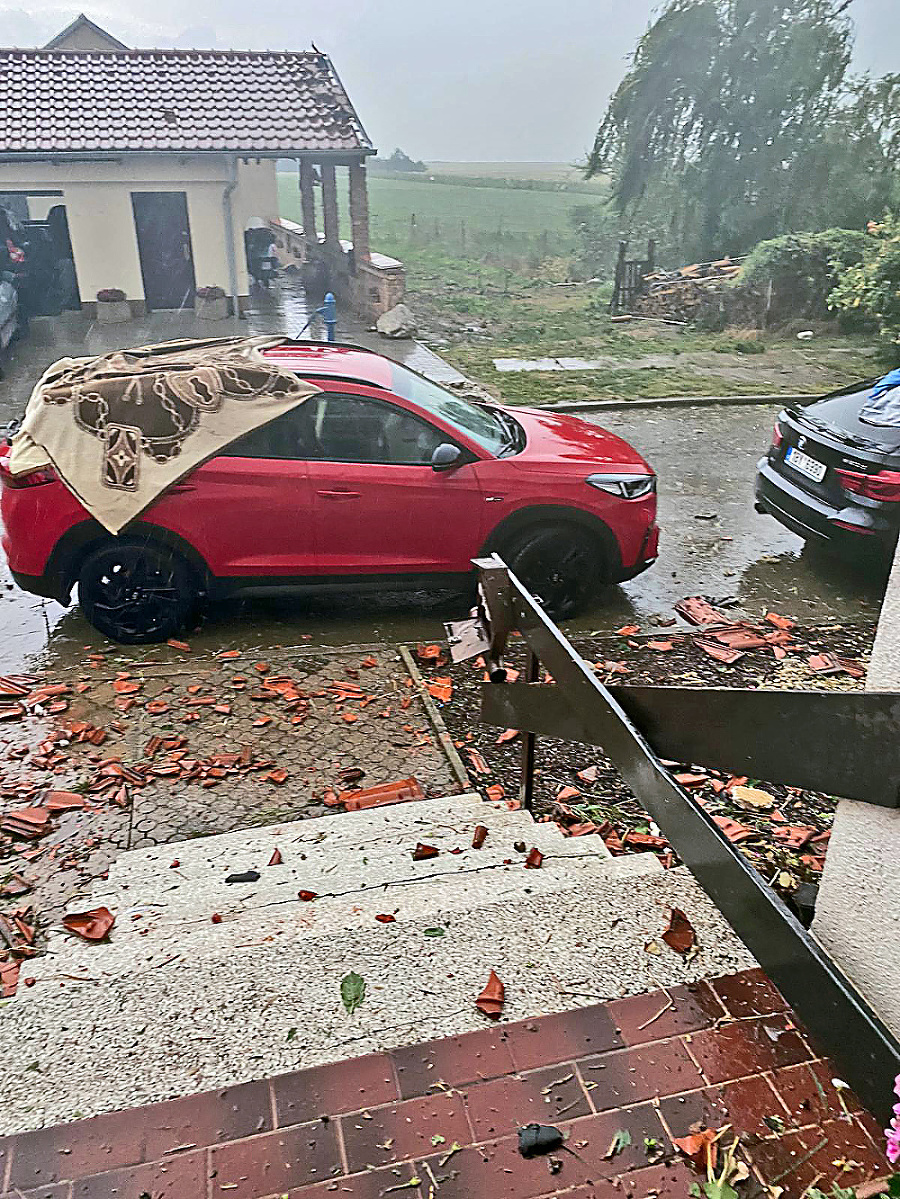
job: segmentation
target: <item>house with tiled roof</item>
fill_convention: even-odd
[[[0,202],[32,222],[48,221],[71,259],[78,303],[90,312],[100,289],[123,290],[133,312],[192,307],[197,287],[220,286],[240,309],[251,292],[244,231],[261,221],[271,223],[280,251],[295,265],[319,264],[319,276],[372,315],[394,301],[401,264],[370,254],[365,162],[375,151],[329,57],[315,50],[300,52],[130,49],[82,15],[43,49],[0,49]],[[279,218],[276,163],[285,159],[297,160],[303,224]],[[350,229],[338,230],[338,181],[349,188]]]

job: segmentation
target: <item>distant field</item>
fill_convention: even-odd
[[[510,254],[536,252],[551,255],[569,253],[574,243],[571,212],[577,206],[601,203],[602,192],[579,193],[518,187],[479,186],[471,182],[449,183],[430,182],[421,176],[415,179],[369,175],[369,190],[372,247],[402,256],[406,247],[427,244],[442,246],[447,252],[465,257],[508,250]],[[279,196],[282,215],[299,220],[300,204],[295,174],[279,173]],[[340,195],[342,229],[347,237],[346,196]],[[544,166],[548,164],[483,164],[507,167]],[[479,164],[450,164],[467,169]]]
[[[581,168],[573,164],[563,163],[528,162],[452,162],[435,160],[427,163],[430,174],[445,176],[480,177],[495,179],[530,180],[577,185],[586,185],[600,191],[606,185],[602,176],[586,182]]]
[[[448,360],[507,402],[523,404],[629,396],[749,394],[766,391],[825,391],[873,372],[871,338],[817,335],[814,350],[776,333],[720,334],[640,322],[622,325],[610,323],[611,269],[617,246],[616,223],[610,221],[608,269],[598,271],[604,278],[566,287],[580,264],[572,215],[575,208],[602,204],[605,189],[584,193],[565,176],[566,164],[432,163],[428,170],[440,178],[369,175],[372,248],[402,259],[407,271],[407,298],[426,340],[433,339]],[[609,367],[591,371],[500,373],[494,367],[494,358],[534,358],[562,356],[609,359]],[[301,219],[296,173],[279,172],[280,211],[284,216]],[[350,237],[345,180],[340,186],[341,234]],[[746,341],[753,340],[755,353],[749,358]]]
[[[481,175],[492,177],[511,177],[573,181],[582,177],[580,170],[572,164],[564,163],[530,162],[486,162],[470,161],[466,162],[430,160],[426,162],[430,170],[446,174],[458,174],[466,176]]]

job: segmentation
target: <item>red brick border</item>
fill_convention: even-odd
[[[652,1190],[661,1199],[685,1199],[694,1175],[672,1150],[671,1139],[699,1126],[732,1124],[764,1179],[782,1186],[791,1199],[815,1181],[826,1190],[833,1179],[849,1187],[887,1172],[878,1130],[870,1116],[834,1090],[830,1064],[817,1058],[774,986],[757,970],[692,986],[683,986],[414,1046],[0,1139],[1,1199],[254,1199],[383,1199],[480,1199],[535,1199],[565,1193],[573,1199],[638,1199]],[[525,1160],[517,1153],[517,1128],[532,1121],[559,1125],[568,1135],[565,1149],[554,1157]],[[631,1132],[631,1144],[610,1155],[611,1141],[622,1128]]]

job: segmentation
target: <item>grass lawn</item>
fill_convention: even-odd
[[[571,253],[576,245],[571,213],[578,206],[602,203],[605,193],[595,186],[583,192],[537,188],[496,186],[496,178],[477,182],[431,182],[427,176],[396,177],[370,174],[368,182],[372,244],[386,254],[437,245],[449,252],[480,261],[493,254],[512,264],[529,252]],[[300,198],[295,173],[281,172],[278,177],[280,212],[289,219],[300,220]],[[347,199],[342,188],[339,197],[342,229],[348,226]]]
[[[403,260],[407,269],[407,302],[417,315],[423,337],[464,372],[510,403],[537,404],[565,400],[701,395],[818,393],[880,373],[883,364],[871,339],[842,337],[826,326],[813,341],[797,341],[795,331],[707,333],[648,322],[612,324],[606,311],[612,287],[608,281],[573,287],[555,286],[569,278],[577,245],[572,213],[577,206],[603,204],[605,195],[602,181],[585,185],[573,168],[560,164],[433,164],[426,176],[368,176],[372,247]],[[604,358],[599,370],[507,373],[495,370],[494,358],[563,357]],[[281,214],[299,221],[301,212],[295,174],[278,174]],[[340,195],[342,231],[349,228],[345,194]]]

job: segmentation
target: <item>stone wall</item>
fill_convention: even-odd
[[[339,301],[350,305],[358,315],[372,322],[402,300],[405,294],[405,270],[401,261],[373,251],[367,261],[357,261],[352,243],[341,239],[338,254],[330,253],[320,238],[314,247],[309,245],[301,225],[286,218],[277,217],[270,220],[279,258],[283,267],[294,267],[304,272],[318,261],[326,264],[331,287]]]

